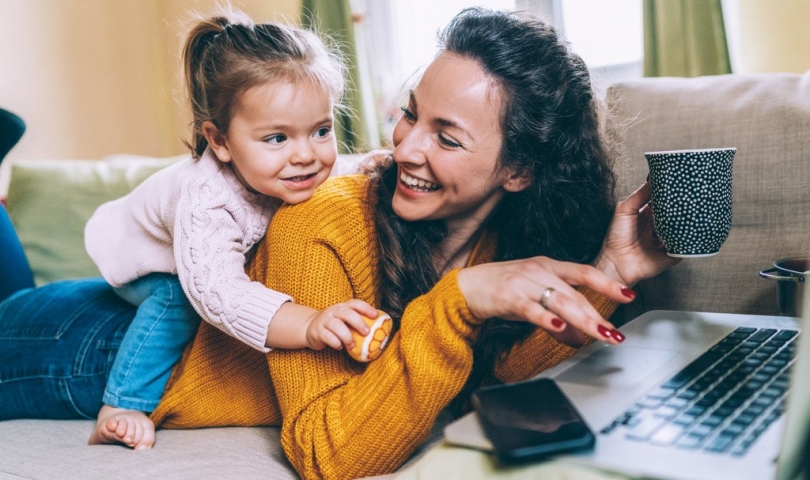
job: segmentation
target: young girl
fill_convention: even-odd
[[[353,300],[318,311],[291,303],[291,297],[250,280],[243,269],[253,247],[263,238],[272,215],[282,203],[297,204],[310,198],[316,187],[328,177],[338,154],[333,129],[333,110],[342,93],[344,67],[339,56],[329,51],[314,33],[274,23],[254,24],[242,15],[232,12],[198,22],[189,33],[183,52],[186,86],[193,118],[191,148],[193,157],[156,173],[124,197],[100,206],[85,226],[86,249],[106,280],[122,298],[138,306],[138,311],[123,340],[109,378],[90,444],[121,443],[137,449],[151,448],[154,442],[154,425],[147,416],[159,402],[171,370],[198,329],[199,317],[259,351],[266,352],[271,348],[352,348],[353,342],[349,326],[364,334],[369,331],[361,316],[376,317],[376,310],[361,300]]]

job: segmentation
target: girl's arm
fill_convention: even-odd
[[[280,307],[292,299],[289,295],[267,288],[259,282],[251,281],[245,271],[246,256],[250,248],[264,236],[267,222],[261,222],[258,212],[251,213],[244,205],[235,200],[233,193],[223,184],[208,178],[199,178],[185,184],[176,209],[174,232],[174,254],[177,272],[185,293],[192,305],[203,320],[257,350],[267,353],[266,338],[270,321]]]

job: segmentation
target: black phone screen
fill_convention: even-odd
[[[501,459],[507,461],[532,460],[559,453],[591,449],[595,443],[595,437],[579,413],[552,379],[535,379],[526,382],[482,388],[473,393],[472,401],[484,431]]]

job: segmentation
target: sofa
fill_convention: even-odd
[[[803,74],[728,75],[694,78],[649,78],[620,82],[606,89],[605,95],[619,154],[616,166],[619,191],[624,196],[643,182],[647,173],[644,151],[736,146],[733,174],[733,226],[727,241],[715,257],[685,260],[659,276],[634,286],[639,295],[633,303],[618,310],[612,320],[619,325],[650,309],[671,309],[777,315],[776,282],[758,277],[758,273],[779,258],[810,255],[810,72]],[[230,428],[159,431],[154,450],[135,452],[119,446],[86,446],[93,421],[12,420],[0,423],[0,479],[87,479],[116,477],[125,479],[296,478],[280,447],[277,428]],[[118,156],[100,160],[25,160],[12,164],[6,200],[10,216],[20,235],[39,284],[63,278],[98,274],[82,249],[83,223],[98,203],[120,196],[153,172],[176,160]],[[410,478],[439,478],[421,470],[418,459],[395,476]],[[460,474],[455,478],[470,478],[463,465],[445,467],[440,478],[446,478],[448,467]],[[549,469],[545,477],[583,478]]]

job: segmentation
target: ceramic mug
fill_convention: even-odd
[[[705,149],[663,151],[645,153],[650,170],[651,202],[655,230],[670,256],[683,258],[715,256],[728,236],[732,219],[732,167],[736,148],[711,148]]]

